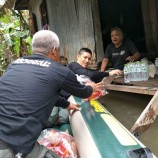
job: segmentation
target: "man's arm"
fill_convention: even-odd
[[[140,54],[141,53],[137,52],[133,55],[128,57],[126,60],[128,60],[132,62],[133,62],[139,59],[140,58]]]
[[[77,104],[72,103],[67,100],[66,99],[66,98],[59,96],[59,97],[55,105],[56,107],[60,107],[65,108],[69,111],[72,110],[76,110],[76,111],[80,110],[79,107],[79,105]]]
[[[129,49],[129,50],[131,53],[132,54],[128,57],[127,57],[126,61],[127,60],[132,62],[138,60],[140,58],[140,54],[138,50],[132,41],[128,39],[127,42]]]
[[[103,58],[100,71],[103,72],[104,72],[106,68],[108,63],[108,59],[107,58]]]
[[[70,102],[68,101],[67,100],[67,99],[61,96],[60,95],[55,105],[56,107],[60,107],[67,108],[69,106]]]
[[[86,86],[79,83],[79,81],[78,81],[76,76],[70,69],[69,72],[67,75],[67,76],[61,86],[62,86],[62,89],[71,94],[72,95],[73,95],[80,98],[88,98],[93,92],[94,91],[103,86],[103,83],[102,82],[96,83],[91,82],[87,85]]]

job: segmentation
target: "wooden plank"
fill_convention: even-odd
[[[128,83],[126,83],[124,82],[124,78],[122,77],[116,78],[113,80],[113,84],[120,85],[132,86],[147,87],[158,88],[158,75],[155,75],[154,78],[150,78],[146,81],[132,81]]]
[[[140,134],[147,130],[154,121],[156,118],[158,114],[158,91],[157,91],[149,103],[140,116],[137,120],[134,125],[131,129],[130,131],[133,133],[137,133]]]
[[[137,93],[141,94],[154,95],[156,93],[157,89],[158,88],[143,87],[135,86],[131,86],[117,85],[109,84],[111,85],[106,85],[105,89],[108,90],[112,90],[126,92]]]

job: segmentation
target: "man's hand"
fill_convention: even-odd
[[[80,111],[79,105],[77,104],[70,103],[68,107],[66,108],[69,112],[70,114],[70,110]]]
[[[131,62],[134,62],[134,60],[133,56],[129,56],[125,59]]]
[[[94,83],[96,82],[88,82],[84,85],[88,85],[92,87],[93,88],[93,92],[97,90],[102,90],[104,87],[105,89],[104,82]]]
[[[131,61],[129,62],[133,62],[139,59],[140,58],[140,54],[141,53],[137,52],[135,54],[126,58],[126,60]]]
[[[123,72],[121,70],[117,69],[115,70],[113,70],[109,72],[109,76],[118,75],[116,76],[122,75]]]

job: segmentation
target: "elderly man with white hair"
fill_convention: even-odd
[[[81,84],[77,81],[76,76],[72,71],[62,65],[58,64],[59,56],[60,58],[59,45],[59,41],[58,37],[54,32],[46,30],[42,30],[33,35],[32,48],[32,55],[30,56],[20,58],[16,60],[11,64],[3,75],[0,79],[0,147],[0,158],[9,158],[13,157],[20,158],[53,158],[58,156],[44,147],[38,144],[36,141],[46,124],[52,110],[55,105],[60,105],[61,107],[73,110],[79,110],[78,105],[70,103],[60,96],[60,90],[62,89],[78,97],[82,98],[86,98],[90,96],[94,90],[102,87],[102,83],[94,84],[96,83],[91,83],[86,86]]]

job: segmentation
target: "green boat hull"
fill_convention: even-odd
[[[141,148],[145,148],[145,146],[134,136],[110,113],[97,101],[95,100],[87,101],[83,101],[85,100],[75,97],[71,96],[69,100],[72,102],[79,104],[81,108],[81,111],[78,111],[70,115],[70,122],[74,137],[75,137],[79,154],[81,158],[128,158],[128,151],[129,151]],[[156,157],[153,154],[152,157]]]

